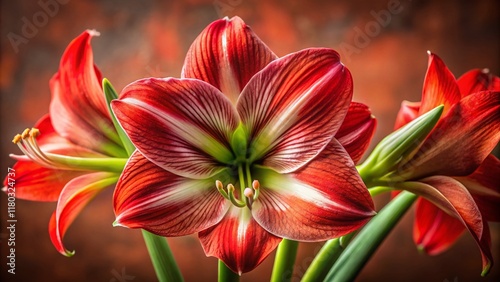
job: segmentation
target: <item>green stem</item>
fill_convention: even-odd
[[[142,230],[142,233],[158,279],[158,281],[163,282],[172,282],[183,281],[183,279],[175,260],[167,243],[166,238],[153,234],[145,230]]]
[[[343,237],[330,240],[325,243],[314,259],[309,266],[301,280],[303,282],[308,282],[323,281],[332,266],[339,257],[346,247],[346,246],[355,234],[357,232],[353,232]]]
[[[240,280],[240,276],[227,267],[223,261],[219,260],[218,265],[218,282],[237,282]]]
[[[353,281],[378,247],[418,197],[408,191],[402,191],[395,199],[390,202],[375,216],[371,219],[347,247],[330,270],[325,280],[328,281]]]
[[[298,242],[286,239],[283,239],[279,245],[277,251],[275,259],[271,278],[270,282],[283,282],[290,281],[292,276],[295,261],[298,247]]]

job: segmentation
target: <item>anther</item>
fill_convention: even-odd
[[[252,182],[252,186],[254,190],[253,200],[257,200],[258,196],[259,196],[260,188],[260,182],[258,180],[255,180]]]
[[[15,135],[12,141],[14,144],[18,144],[22,139],[22,136],[20,134],[16,134],[18,135]]]
[[[21,134],[22,139],[25,139],[29,136],[30,130],[29,128],[26,128]]]
[[[222,196],[227,199],[229,199],[228,195],[224,189],[222,182],[218,180],[216,180],[215,184],[217,189]]]
[[[35,138],[39,136],[40,135],[40,131],[36,128],[32,128],[30,132],[30,137],[34,137]]]

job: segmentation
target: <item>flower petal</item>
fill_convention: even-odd
[[[377,123],[376,118],[371,113],[370,109],[364,104],[355,102],[351,102],[349,109],[345,118],[335,137],[346,150],[355,163],[359,162],[364,153],[367,149],[374,134]]]
[[[60,194],[56,210],[52,216],[49,225],[49,232],[52,243],[60,253],[66,256],[71,256],[75,252],[71,252],[66,249],[62,241],[67,230],[77,216],[81,211],[99,192],[108,187],[115,184],[118,179],[118,174],[110,173],[97,172],[84,175],[76,178],[67,183]]]
[[[462,177],[456,177],[455,179],[462,183],[470,192],[486,220],[491,221],[500,222],[500,214],[498,209],[500,206],[500,160],[490,154],[483,162],[473,174]]]
[[[488,69],[478,70],[480,69],[474,69],[462,75],[457,81],[461,93],[463,97],[474,93],[487,90],[491,90],[500,91],[500,78],[490,73]]]
[[[237,108],[243,123],[246,127],[250,142],[250,161],[256,161],[262,159],[264,165],[283,173],[291,172],[299,168],[315,157],[328,144],[340,127],[349,107],[352,96],[352,79],[349,71],[341,64],[338,53],[330,49],[321,49],[317,48],[299,51],[274,61],[251,79],[243,91],[238,102]]]
[[[157,165],[173,173],[190,178],[206,178],[218,172],[222,167],[221,163],[228,163],[234,158],[230,148],[229,141],[239,122],[236,111],[227,98],[214,87],[202,81],[191,79],[176,79],[172,78],[162,79],[149,78],[137,81],[124,88],[120,99],[112,102],[112,108],[118,120],[131,140],[141,153]]]
[[[121,176],[114,193],[114,208],[117,219],[115,224],[132,228],[143,228],[155,234],[167,237],[189,235],[212,226],[220,221],[228,209],[230,202],[220,195],[215,186],[215,180],[210,179],[198,180],[189,179],[178,176],[167,171],[147,160],[140,152],[136,151],[131,157]],[[220,181],[229,182],[226,178]]]
[[[10,179],[7,175],[4,181],[4,186],[2,190],[9,194],[11,191],[9,183],[15,183],[15,194],[16,198],[21,199],[37,201],[57,201],[60,193],[63,188],[68,182],[74,178],[88,173],[89,172],[61,170],[57,170],[45,168],[31,161],[18,161],[12,168],[15,172],[15,177]]]
[[[216,257],[223,261],[233,272],[241,274],[252,270],[260,264],[277,246],[282,239],[274,236],[262,228],[252,217],[250,211],[246,208],[238,208],[233,205],[220,223],[210,228],[199,233],[199,238],[206,255]]]
[[[202,31],[191,46],[187,54],[182,72],[182,78],[194,78],[202,80],[209,83],[221,91],[235,104],[241,91],[245,86],[252,76],[262,69],[273,60],[276,59],[276,55],[269,49],[239,17],[234,17],[230,19],[226,18],[215,21]]]
[[[450,107],[461,99],[460,91],[457,84],[454,76],[441,59],[436,55],[429,52],[429,58],[428,69],[424,81],[422,99],[422,103],[420,109],[420,115],[442,104],[444,104],[443,114],[446,114]]]
[[[398,189],[403,189],[417,194],[425,198],[438,207],[450,215],[461,221],[470,233],[480,248],[483,259],[483,271],[487,271],[491,265],[492,259],[489,241],[489,234],[484,234],[489,231],[487,223],[483,218],[480,211],[473,198],[464,186],[459,182],[451,177],[441,176],[433,176],[421,180],[421,182],[406,182],[394,185]]]
[[[500,92],[484,91],[465,97],[457,104],[453,106],[445,116],[444,115],[413,157],[401,165],[399,173],[407,179],[415,179],[431,175],[464,176],[472,173],[492,151],[500,140]]]
[[[394,130],[396,130],[400,128],[413,120],[419,116],[419,112],[421,104],[421,102],[415,102],[403,101],[401,105],[401,107],[397,115]]]
[[[259,180],[261,186],[259,198],[252,204],[252,213],[256,221],[266,230],[279,237],[300,241],[322,241],[342,236],[359,228],[375,215],[373,202],[354,165],[348,154],[338,142],[332,142],[318,157],[296,172],[284,175],[268,169],[262,169],[255,172],[252,176]]]
[[[50,81],[50,85],[52,96],[50,107],[50,113],[54,127],[59,134],[76,144],[110,156],[126,156],[125,152],[112,123],[101,86],[101,74],[93,63],[93,56],[90,41],[98,32],[87,30],[71,42],[62,57],[59,70]]]
[[[465,230],[463,223],[459,220],[449,215],[428,201],[420,197],[416,206],[415,221],[413,237],[417,246],[428,254],[432,255],[436,255],[448,249],[459,237]]]

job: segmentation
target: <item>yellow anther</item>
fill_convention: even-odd
[[[22,133],[21,135],[22,139],[25,139],[29,136],[30,130],[29,128],[26,128]]]
[[[34,137],[35,138],[39,136],[40,135],[40,131],[36,128],[32,128],[30,132],[30,137]]]
[[[15,145],[16,144],[18,143],[22,140],[22,136],[20,134],[16,134],[18,135],[15,135],[12,141]]]

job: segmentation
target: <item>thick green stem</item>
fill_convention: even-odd
[[[302,278],[301,282],[308,282],[323,281],[330,269],[338,258],[354,235],[356,233],[354,232],[343,237],[330,240],[325,243],[312,262]]]
[[[218,282],[237,282],[240,280],[240,276],[227,267],[223,261],[219,260],[218,265]]]
[[[148,250],[157,276],[159,282],[172,282],[183,281],[183,279],[175,260],[167,243],[166,238],[153,234],[145,230],[141,230]]]
[[[325,280],[328,281],[353,281],[378,247],[411,206],[418,197],[410,192],[403,191],[393,200],[386,205],[377,215],[372,218],[352,241],[342,253],[334,265],[330,270]]]
[[[298,242],[286,239],[283,239],[281,243],[279,244],[276,255],[273,268],[271,279],[272,282],[283,282],[290,281],[293,273],[293,269],[296,257],[298,246]]]

